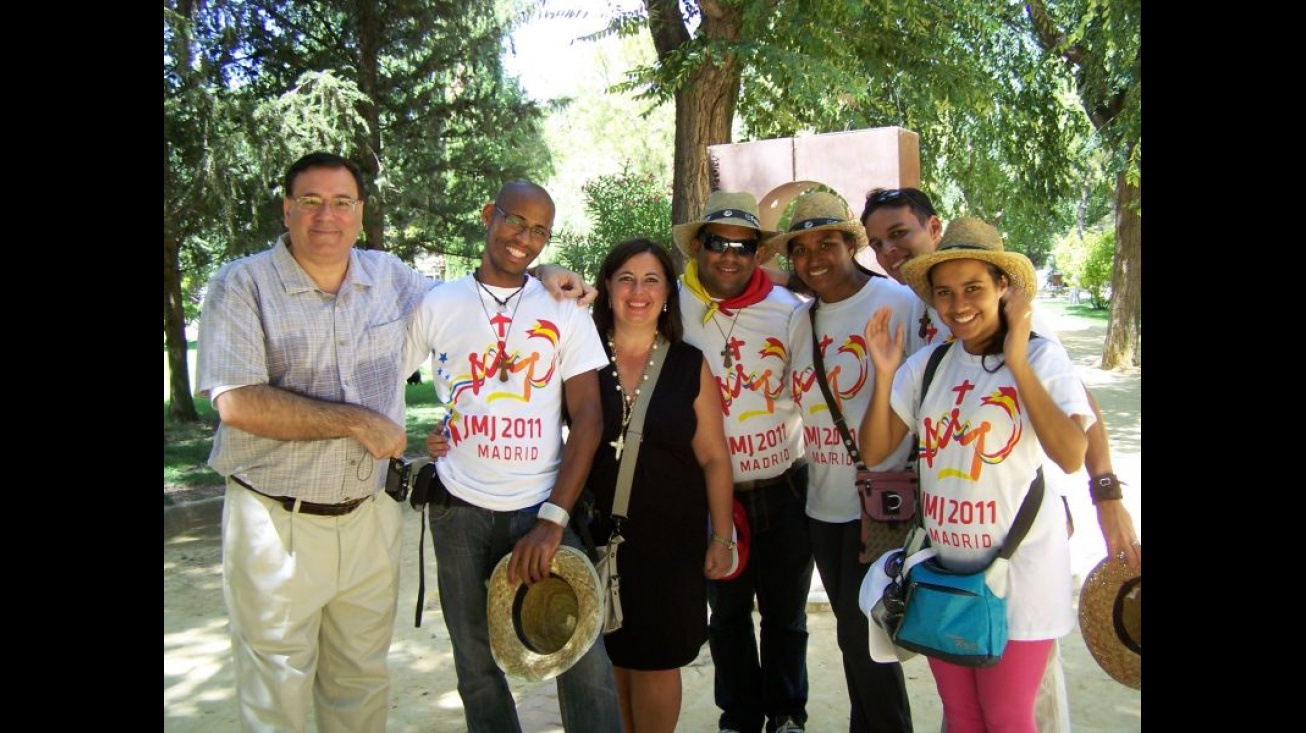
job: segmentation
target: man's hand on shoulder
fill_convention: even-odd
[[[534,274],[556,299],[576,299],[581,306],[587,306],[595,300],[598,291],[592,286],[584,281],[580,275],[572,271],[557,265],[543,264],[534,268]]]

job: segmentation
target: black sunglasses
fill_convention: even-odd
[[[703,241],[704,246],[710,251],[718,254],[723,253],[730,249],[736,249],[742,256],[751,256],[755,254],[760,243],[757,239],[735,240],[715,234],[707,234]]]
[[[869,201],[873,204],[879,205],[892,203],[907,198],[907,194],[900,189],[886,189],[873,194],[869,197]]]
[[[888,556],[884,561],[883,568],[886,575],[891,578],[895,578],[901,575],[905,562],[905,552],[900,550]]]
[[[882,206],[911,206],[922,211],[931,216],[937,215],[932,203],[924,193],[917,190],[910,189],[886,189],[877,191],[867,196],[867,204],[862,216],[863,220],[874,210]]]

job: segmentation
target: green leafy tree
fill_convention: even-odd
[[[226,0],[232,24],[242,34],[239,74],[261,87],[265,96],[277,95],[307,70],[331,71],[337,77],[354,82],[365,98],[356,105],[365,125],[344,153],[360,164],[370,187],[361,245],[387,249],[408,260],[420,253],[468,255],[478,252],[483,234],[478,211],[506,180],[545,177],[550,168],[548,151],[541,138],[542,109],[525,99],[518,84],[503,77],[501,45],[511,19],[495,0]]]
[[[230,255],[231,244],[269,221],[270,209],[263,205],[263,182],[246,121],[251,117],[255,101],[241,89],[228,85],[222,69],[213,59],[230,52],[228,38],[213,35],[201,5],[193,1],[181,0],[164,5],[164,339],[169,369],[169,420],[193,423],[199,419],[190,391],[185,325],[198,311],[199,292],[213,267]]]
[[[625,170],[621,174],[601,176],[586,183],[583,187],[585,207],[592,224],[589,232],[583,235],[564,233],[558,255],[558,263],[581,274],[588,281],[595,282],[603,259],[614,245],[631,238],[644,237],[659,242],[670,249],[672,245],[671,198],[666,183],[649,174],[637,175]]]
[[[477,213],[505,180],[547,176],[550,161],[539,130],[540,110],[524,99],[518,85],[503,79],[499,48],[510,21],[494,0],[169,0],[164,6],[165,216],[165,340],[171,377],[170,412],[174,419],[197,420],[189,392],[184,326],[213,267],[235,256],[264,248],[281,227],[279,176],[289,162],[314,149],[331,149],[354,159],[364,169],[369,189],[361,246],[388,248],[408,260],[420,252],[467,254],[478,250],[483,234]]]
[[[1104,369],[1141,362],[1141,0],[1033,0],[1027,4],[1028,17],[1047,56],[1063,63],[1074,79],[1078,99],[1094,128],[1108,160],[1108,170],[1115,182],[1115,245],[1111,308],[1102,360]]]
[[[998,223],[1014,246],[1038,261],[1044,259],[1056,234],[1070,228],[1080,213],[1081,193],[1101,175],[1102,128],[1082,113],[1095,105],[1085,84],[1056,55],[1046,52],[1038,15],[1019,4],[951,0],[942,3],[838,2],[777,3],[770,0],[646,0],[642,9],[613,15],[609,30],[624,34],[647,29],[657,50],[657,63],[635,70],[624,87],[653,100],[674,102],[676,121],[673,220],[686,222],[700,211],[710,187],[706,158],[707,145],[732,142],[738,108],[745,136],[773,137],[899,124],[922,134],[922,180],[931,191],[943,192],[944,214],[978,216]],[[1081,16],[1109,16],[1115,39],[1139,34],[1139,17],[1128,8],[1138,0],[1090,4]],[[1120,51],[1111,68],[1125,69],[1139,58],[1128,45],[1102,46],[1101,52]],[[1070,38],[1095,38],[1088,26]],[[1141,103],[1141,96],[1129,91],[1125,97]],[[1117,216],[1126,201],[1116,198]]]
[[[1115,231],[1108,227],[1096,227],[1081,234],[1070,233],[1058,241],[1055,248],[1055,257],[1057,265],[1071,286],[1089,292],[1092,305],[1095,309],[1103,309],[1107,304],[1106,291],[1111,284],[1115,245]]]

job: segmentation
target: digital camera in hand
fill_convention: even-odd
[[[392,458],[389,463],[385,490],[396,502],[403,502],[406,498],[415,510],[423,510],[430,498],[435,472],[435,465],[429,457],[409,458]]]

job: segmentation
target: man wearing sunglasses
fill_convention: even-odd
[[[803,731],[808,696],[806,603],[814,567],[804,508],[807,478],[799,414],[789,389],[789,333],[799,299],[785,288],[775,287],[760,266],[773,254],[760,243],[775,233],[762,230],[755,197],[747,193],[715,192],[709,197],[702,219],[673,227],[674,241],[688,259],[680,295],[685,340],[703,352],[720,389],[737,499],[743,507],[752,531],[749,561],[741,574],[730,581],[709,581],[709,642],[715,669],[715,702],[721,710],[720,730],[744,733]],[[760,642],[755,638],[752,617],[755,599],[762,615]]]
[[[901,283],[900,266],[914,257],[934,252],[943,234],[943,225],[929,196],[915,187],[893,189],[877,188],[868,193],[861,219],[878,263],[892,277]],[[1141,551],[1131,517],[1122,500],[1119,484],[1114,473],[1104,421],[1092,393],[1084,387],[1097,421],[1089,430],[1085,467],[1090,476],[1090,490],[1109,555],[1120,557],[1132,567],[1141,566]],[[1070,728],[1067,696],[1058,643],[1050,655],[1047,669],[1036,700],[1036,717],[1039,733],[1068,733]],[[947,339],[950,335],[935,311],[918,299],[919,306],[912,320],[918,325],[917,333],[909,334],[908,345],[926,345]],[[1034,330],[1043,336],[1059,341],[1048,320],[1034,309]],[[1073,524],[1067,501],[1066,508],[1068,531],[1073,533]],[[1053,480],[1049,484],[1055,487],[1066,483]]]
[[[395,621],[402,525],[400,506],[382,493],[389,458],[405,454],[404,358],[405,325],[434,282],[387,252],[355,248],[365,207],[362,173],[356,164],[338,155],[318,151],[300,158],[285,172],[283,208],[286,231],[270,249],[226,264],[209,282],[199,334],[196,393],[209,397],[221,417],[208,463],[227,480],[222,523],[223,586],[230,622],[240,720],[244,730],[306,731],[311,700],[318,730],[385,731],[390,683],[387,659]],[[560,271],[549,289],[583,293],[583,284],[576,274]]]

